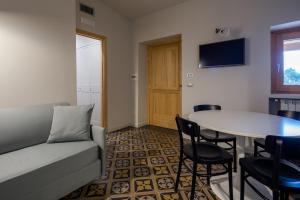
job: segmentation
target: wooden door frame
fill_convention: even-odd
[[[102,71],[102,94],[101,98],[102,106],[102,111],[100,114],[102,117],[101,127],[102,126],[106,128],[107,128],[108,124],[107,117],[108,117],[107,110],[107,39],[105,36],[93,33],[79,29],[76,29],[76,35],[79,35],[94,39],[99,40],[102,42],[102,55],[101,53],[102,59],[101,67]]]
[[[149,63],[151,62],[150,55],[151,48],[154,47],[162,46],[166,45],[175,44],[175,43],[179,45],[179,53],[178,57],[179,61],[179,69],[178,71],[179,75],[180,93],[179,102],[180,106],[179,113],[177,114],[181,115],[182,113],[182,42],[181,37],[175,41],[171,40],[169,42],[167,38],[165,41],[167,42],[162,41],[158,43],[152,44],[147,45],[147,102],[147,114],[148,112],[147,119],[148,117],[147,121],[150,126],[150,67],[148,66],[152,65]],[[174,119],[175,121],[175,118]]]

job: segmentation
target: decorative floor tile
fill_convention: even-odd
[[[163,157],[159,156],[160,157],[151,157],[150,160],[151,164],[154,165],[161,165],[166,163],[165,159]]]
[[[138,200],[157,200],[157,198],[155,194],[148,194],[146,195],[137,195],[135,199]]]
[[[106,192],[106,187],[108,186],[104,183],[100,183],[102,184],[93,184],[89,185],[85,194],[85,197],[101,197],[105,196]]]
[[[146,139],[145,142],[148,143],[156,143],[158,141],[155,139]]]
[[[122,144],[127,144],[131,143],[127,140],[123,140],[118,142],[120,143],[118,144],[124,145]]]
[[[175,194],[174,188],[179,159],[179,140],[177,131],[150,126],[138,128],[129,128],[109,133],[107,139],[107,171],[103,179],[97,180],[80,188],[60,200],[63,200],[157,200],[189,200],[191,181],[191,174],[183,164],[182,169],[182,174],[180,179],[179,192]],[[202,200],[219,200],[206,184],[206,178],[197,179],[197,190],[195,199]],[[225,168],[222,166],[212,166],[213,171],[219,171]],[[206,170],[206,166],[198,165],[198,171],[202,172]],[[187,160],[187,164],[190,165],[193,163]]]
[[[116,150],[119,151],[129,151],[130,150],[130,146],[128,145],[119,145],[121,146],[117,146]]]
[[[122,181],[118,182],[113,182],[112,184],[111,193],[116,194],[122,194],[129,193],[130,191],[130,185],[129,181]]]
[[[144,149],[143,145],[132,145],[132,150],[143,150]]]
[[[161,155],[161,151],[159,150],[150,150],[148,152],[150,157],[151,156],[157,156]]]
[[[205,195],[205,194],[199,191],[195,191],[194,200],[207,200],[208,199]],[[184,192],[184,193],[187,199],[190,199],[190,196],[191,192],[187,191]]]
[[[129,158],[130,155],[129,154],[131,153],[127,152],[119,152],[116,154],[116,158]]]
[[[148,164],[147,159],[148,158],[137,158],[133,160],[134,164],[134,166],[143,166]]]
[[[174,189],[175,183],[172,177],[161,177],[163,178],[158,178],[156,179],[157,185],[159,190],[163,190]]]
[[[164,149],[163,151],[165,155],[175,155],[178,153],[174,150],[176,149]]]
[[[181,193],[177,193],[173,192],[171,193],[161,193],[161,199],[164,200],[182,200],[182,198],[180,194]]]
[[[107,160],[106,165],[106,166],[108,169],[111,168],[112,164],[112,160]]]
[[[132,151],[132,156],[135,157],[146,157],[146,151],[134,151],[133,153]]]
[[[145,177],[150,176],[150,168],[148,167],[138,167],[134,168],[134,176],[137,177]]]
[[[167,166],[154,166],[153,169],[155,175],[169,175],[170,173],[170,172]]]
[[[181,187],[191,187],[192,185],[192,176],[181,176],[180,179],[180,183]]]
[[[128,196],[124,197],[112,197],[111,200],[131,200],[131,197],[126,197]]]
[[[128,159],[118,159],[120,160],[116,160],[115,165],[116,168],[125,168],[130,166],[130,160]]]
[[[114,174],[113,178],[116,179],[120,179],[129,178],[130,176],[130,169],[118,169],[114,171]]]
[[[170,164],[171,163],[179,163],[179,157],[177,156],[167,156],[167,158]]]
[[[187,167],[186,169],[186,166],[182,165],[181,170],[181,174],[191,173],[190,172]],[[178,170],[178,164],[172,164],[171,167],[173,171],[173,173],[177,174]]]
[[[159,145],[162,147],[160,148],[170,148],[174,146],[169,143],[163,143]]]
[[[107,154],[106,158],[109,159],[113,159],[115,154],[112,152],[108,151]]]
[[[148,150],[154,150],[159,149],[159,146],[156,144],[147,144],[146,146]]]
[[[135,190],[135,192],[144,192],[153,191],[154,187],[151,179],[142,179],[140,180],[135,180],[134,186]]]

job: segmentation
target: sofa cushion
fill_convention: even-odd
[[[54,111],[52,124],[50,134],[47,143],[66,142],[77,141],[90,140],[90,125],[91,117],[94,105],[80,105],[76,106],[54,106]]]
[[[84,141],[80,142],[57,143],[49,144],[44,143],[5,154],[0,156],[0,190],[1,198],[4,197],[11,199],[15,199],[13,197],[21,196],[35,191],[36,189],[49,184],[60,178],[77,171],[93,163],[98,161],[98,146],[92,141]]]
[[[39,144],[46,142],[50,132],[52,122],[53,114],[53,105],[69,105],[66,103],[58,103],[56,104],[50,104],[33,106],[17,108],[6,108],[0,109],[0,154],[16,150],[34,145]]]

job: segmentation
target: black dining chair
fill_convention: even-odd
[[[292,137],[266,136],[266,140],[265,150],[271,155],[269,158],[263,157],[251,157],[241,158],[239,161],[241,168],[241,181],[240,200],[244,200],[244,194],[245,190],[244,183],[246,182],[258,195],[264,199],[268,199],[260,192],[249,182],[248,178],[251,177],[255,179],[268,187],[272,190],[273,194],[273,200],[284,199],[289,199],[289,193],[300,193],[300,168],[296,165],[288,160],[300,159],[299,150],[300,152],[300,138]]]
[[[195,192],[196,176],[201,176],[207,178],[207,184],[210,185],[210,180],[211,176],[215,176],[224,174],[228,173],[229,183],[229,188],[230,200],[233,200],[232,170],[232,165],[233,159],[232,155],[220,147],[214,144],[207,142],[196,142],[195,138],[197,138],[200,133],[200,127],[195,123],[182,118],[177,115],[176,118],[176,122],[179,134],[180,142],[180,156],[178,169],[176,181],[175,186],[175,192],[177,192],[179,183],[182,165],[183,163],[192,173],[192,185],[190,199],[193,200],[194,198]],[[216,164],[220,164],[224,166],[225,170],[221,172],[212,173],[211,166]],[[207,173],[201,173],[197,172],[197,165],[199,164],[206,165]],[[184,144],[183,138],[183,134],[190,136],[190,143]],[[184,162],[187,158],[193,161],[192,169]]]
[[[211,130],[209,129],[203,129],[202,131],[201,129],[200,138],[198,139],[203,139],[206,141],[215,143],[217,145],[220,143],[225,143],[229,146],[225,148],[225,149],[233,152],[234,164],[233,168],[235,173],[237,169],[237,157],[236,142],[236,138],[235,136],[220,132]],[[221,106],[219,105],[214,105],[204,104],[200,104],[202,105],[198,105],[194,106],[194,112],[204,111],[213,110],[221,110]]]
[[[263,158],[265,151],[265,139],[263,138],[258,138],[254,139],[254,156],[262,156]],[[300,121],[300,112],[296,111],[280,110],[279,110],[277,114],[278,116],[285,117],[293,119],[298,120]]]

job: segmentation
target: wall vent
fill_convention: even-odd
[[[94,8],[91,7],[84,4],[80,3],[80,11],[92,16],[94,16],[94,12],[95,14],[94,9]]]

